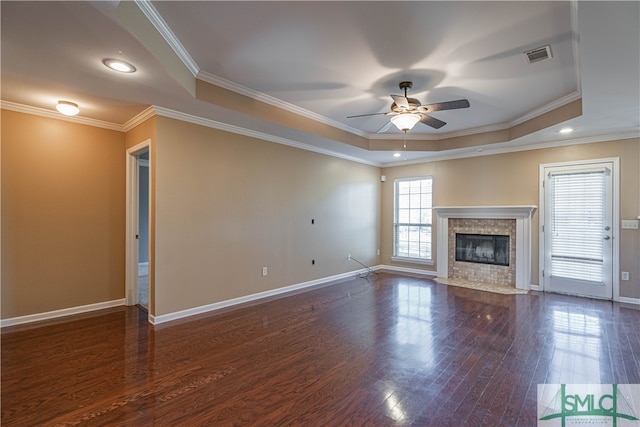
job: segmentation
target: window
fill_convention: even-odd
[[[432,177],[396,180],[394,190],[394,260],[418,262],[432,262]]]
[[[602,170],[581,172],[562,172],[549,174],[551,197],[551,262],[550,271],[552,276],[571,279],[598,282],[603,282],[604,248],[603,231],[606,225],[604,215],[606,203],[606,171]]]

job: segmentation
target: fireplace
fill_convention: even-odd
[[[529,289],[531,285],[531,228],[532,216],[537,207],[533,206],[454,206],[450,207],[434,207],[437,217],[436,234],[437,238],[436,249],[437,277],[444,279],[459,279],[477,282],[511,286],[520,289]],[[508,262],[487,264],[485,259],[460,261],[456,249],[457,234],[493,236],[508,236],[508,243],[502,242],[497,245],[509,253]],[[489,258],[488,242],[479,240],[471,241],[471,251],[477,250],[479,258]],[[498,249],[493,248],[494,258]],[[465,247],[470,246],[468,241]]]
[[[459,261],[475,263],[505,266],[509,266],[510,254],[509,245],[510,235],[496,235],[455,233],[455,261]]]

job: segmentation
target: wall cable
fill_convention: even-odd
[[[373,269],[367,265],[366,265],[358,260],[351,256],[350,259],[356,262],[362,266],[366,269],[366,272],[363,272],[356,274],[356,277],[359,278],[367,279],[371,273],[372,274],[377,275],[377,272],[373,271]]]

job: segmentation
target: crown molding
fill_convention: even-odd
[[[361,131],[357,129],[281,100],[266,94],[254,90],[218,76],[202,71],[186,49],[162,17],[149,0],[134,0],[135,3],[183,63],[195,77],[205,82],[210,83],[268,104],[327,125],[364,137],[368,137],[368,133]]]
[[[613,133],[562,140],[556,140],[516,146],[511,145],[514,141],[510,141],[503,143],[498,143],[499,147],[485,146],[477,146],[472,149],[466,148],[440,155],[436,155],[426,158],[407,161],[383,163],[381,167],[391,167],[427,163],[438,161],[451,160],[485,156],[543,149],[610,141],[640,138],[640,129],[628,129]]]
[[[148,119],[157,115],[207,127],[229,132],[280,144],[338,158],[372,166],[381,167],[380,163],[357,158],[288,139],[208,119],[157,106],[150,106],[123,125],[92,119],[77,116],[71,117],[46,109],[0,100],[0,108],[13,111],[44,117],[97,127],[122,132],[128,132]]]
[[[126,122],[122,127],[124,132],[128,132],[134,128],[155,115],[154,106],[150,106]]]
[[[134,2],[143,13],[158,32],[172,49],[194,77],[199,73],[199,67],[197,64],[162,17],[157,10],[149,0],[134,0]]]
[[[118,124],[80,116],[66,116],[55,111],[38,107],[29,106],[8,101],[0,100],[0,108],[12,111],[60,120],[80,124],[117,131],[124,132],[124,127]]]
[[[347,160],[363,164],[380,167],[380,163],[369,161],[355,157],[342,154],[292,140],[249,129],[204,118],[161,107],[156,106],[152,107],[157,115],[220,130],[280,144],[313,152]]]
[[[407,134],[406,137],[407,140],[441,140],[453,138],[497,131],[508,129],[568,104],[574,101],[581,99],[581,95],[579,91],[575,92],[557,99],[511,121],[498,124],[472,128],[435,135]],[[378,140],[397,139],[399,134],[390,135],[368,134],[367,138]]]
[[[203,81],[285,110],[333,127],[340,129],[365,138],[379,140],[396,140],[400,134],[379,134],[365,132],[318,114],[257,91],[223,78],[201,70],[195,77]],[[405,134],[406,140],[440,140],[508,129],[582,98],[581,92],[577,90],[529,112],[508,122],[434,135]]]
[[[582,95],[579,91],[575,91],[571,93],[555,100],[538,108],[533,110],[522,116],[507,123],[507,127],[512,127],[523,123],[527,121],[549,112],[568,104],[574,101],[581,99]]]
[[[0,100],[0,108],[7,110],[97,127],[122,132],[128,132],[146,120],[157,115],[220,130],[276,143],[358,163],[379,167],[391,167],[484,156],[584,144],[627,139],[640,138],[640,129],[636,128],[628,129],[622,129],[613,133],[568,139],[539,142],[534,144],[520,145],[514,146],[513,141],[453,150],[441,155],[436,154],[428,157],[414,160],[383,163],[366,160],[284,138],[257,131],[204,118],[157,106],[150,106],[122,125],[104,121],[77,116],[70,117],[51,110]]]
[[[369,139],[382,140],[393,140],[398,138],[398,134],[389,135],[365,132],[324,116],[247,87],[224,78],[201,70],[197,64],[172,30],[153,5],[150,0],[134,0],[135,3],[192,74],[195,78],[262,102],[329,126]],[[571,22],[573,33],[573,49],[578,90],[533,110],[511,121],[498,124],[467,129],[434,135],[426,135],[406,134],[402,137],[408,140],[440,140],[508,129],[563,106],[581,98],[579,57],[578,59],[579,47],[577,9],[577,1],[571,1]]]
[[[578,0],[570,0],[570,19],[572,31],[572,49],[574,57],[575,70],[575,74],[577,85],[577,93],[582,95],[582,85],[580,53],[580,45],[579,28],[578,21],[579,23],[578,14]]]
[[[332,127],[336,128],[367,138],[369,134],[367,133],[316,113],[286,102],[279,99],[228,80],[204,71],[200,71],[196,77],[200,80],[223,88],[282,109]]]

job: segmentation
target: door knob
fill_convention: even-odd
[[[610,240],[611,237],[607,235],[608,236],[604,236],[604,240]]]

